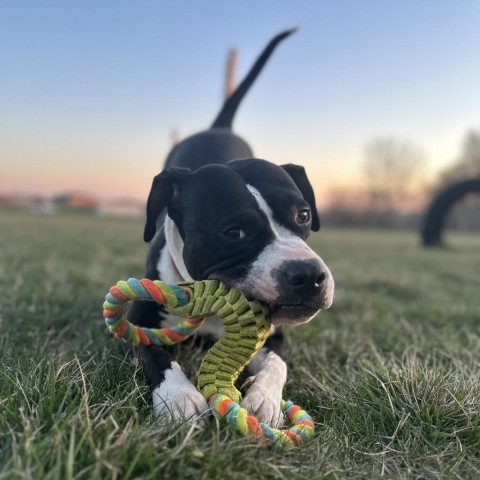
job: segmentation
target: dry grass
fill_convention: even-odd
[[[178,427],[158,425],[151,414],[150,397],[141,372],[122,352],[121,348],[105,332],[101,315],[102,296],[117,279],[142,275],[146,247],[141,243],[142,222],[71,215],[44,217],[11,211],[0,211],[0,285],[3,290],[0,311],[0,478],[64,479],[79,478],[227,478],[231,479],[258,478],[480,478],[480,276],[480,247],[477,236],[450,236],[450,248],[422,251],[414,234],[326,230],[311,240],[332,269],[338,286],[335,306],[308,325],[288,330],[288,356],[290,378],[285,393],[311,412],[319,426],[313,442],[293,452],[270,452],[232,433],[226,426],[213,423],[203,430],[189,424]],[[198,356],[179,349],[189,371],[195,370]]]

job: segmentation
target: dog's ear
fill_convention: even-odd
[[[191,173],[190,169],[180,168],[169,168],[154,177],[150,193],[148,198],[146,210],[146,222],[144,232],[144,241],[149,242],[154,237],[156,230],[156,221],[163,209],[171,207],[173,200],[178,193],[179,187]]]
[[[312,219],[311,230],[316,231],[320,230],[320,223],[315,200],[314,191],[308,179],[304,167],[293,164],[286,164],[281,166],[289,175],[297,186],[305,199],[311,208]]]

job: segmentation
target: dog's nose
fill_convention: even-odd
[[[303,261],[291,261],[286,266],[286,280],[295,293],[303,298],[306,298],[320,291],[327,276],[326,273],[317,262]]]

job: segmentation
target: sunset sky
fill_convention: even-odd
[[[32,1],[4,0],[0,4],[0,193],[36,193],[51,195],[73,190],[103,197],[132,197],[145,200],[153,176],[159,172],[171,145],[171,131],[176,128],[182,138],[207,127],[220,109],[228,48],[235,47],[239,50],[239,77],[243,76],[271,36],[286,28],[298,26],[300,31],[280,45],[238,112],[234,129],[249,142],[257,156],[279,163],[291,162],[305,165],[321,203],[333,186],[353,185],[360,180],[364,146],[374,138],[389,136],[410,140],[425,152],[430,177],[455,159],[466,131],[480,126],[480,2],[475,0],[373,1],[286,1],[282,0],[210,1]]]

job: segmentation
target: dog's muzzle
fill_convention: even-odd
[[[326,266],[314,259],[294,260],[283,262],[278,269],[272,272],[272,276],[276,281],[278,296],[273,302],[269,302],[272,322],[275,325],[284,324],[298,324],[308,322],[321,310],[328,309],[332,305],[334,287],[332,275]]]

